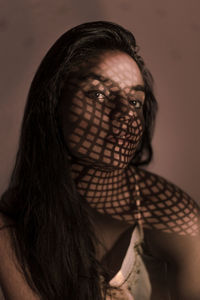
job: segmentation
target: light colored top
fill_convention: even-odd
[[[114,277],[109,282],[110,286],[118,288],[111,291],[111,295],[112,293],[112,298],[107,297],[106,299],[121,300],[150,300],[151,294],[151,287],[149,277],[145,266],[142,260],[141,255],[141,251],[142,233],[140,229],[136,226],[133,231],[130,243],[120,269]]]

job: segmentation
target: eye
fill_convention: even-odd
[[[135,107],[137,109],[138,109],[142,108],[143,104],[141,100],[140,100],[134,99],[136,100],[130,100],[129,103]]]
[[[99,100],[101,102],[105,102],[103,101],[107,98],[104,93],[101,92],[97,90],[93,90],[95,91],[91,91],[85,92],[85,95],[90,98],[95,100]]]

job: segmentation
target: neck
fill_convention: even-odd
[[[116,216],[127,214],[127,209],[130,208],[130,205],[134,206],[135,180],[135,171],[133,167],[129,165],[125,168],[121,169],[97,168],[91,165],[85,165],[80,162],[75,161],[77,163],[72,163],[71,168],[72,172],[72,176],[75,182],[77,190],[82,197],[84,197],[91,207],[96,209],[98,212]]]

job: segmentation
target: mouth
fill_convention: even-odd
[[[116,136],[110,135],[106,137],[106,140],[109,142],[122,145],[123,144],[130,143],[134,143],[136,142],[132,139],[135,137],[128,135]]]

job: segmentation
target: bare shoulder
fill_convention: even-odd
[[[4,251],[7,256],[11,251],[11,232],[12,222],[8,219],[10,218],[5,217],[1,212],[0,215],[0,253],[1,255],[0,262]],[[9,248],[9,252],[8,250]]]
[[[139,188],[142,201],[141,202],[141,208],[144,226],[145,227],[151,229],[157,229],[163,231],[167,233],[176,233],[180,235],[196,235],[199,230],[199,212],[200,212],[198,204],[184,191],[174,184],[164,178],[163,177],[148,171],[144,169],[136,168],[136,177]]]
[[[12,234],[11,232],[13,225],[11,221],[1,213],[0,214],[0,270],[1,272],[1,267],[3,263],[3,262],[7,261],[8,257],[11,257],[12,252],[13,254],[12,247],[12,240],[11,236]]]
[[[27,299],[34,300],[38,300],[40,299],[36,296],[28,285],[25,279],[18,262],[13,249],[11,230],[12,227],[10,225],[11,223],[9,219],[0,214],[0,299],[19,300],[23,300]],[[3,292],[4,298],[1,298],[1,289]]]
[[[163,177],[159,175],[146,170],[142,168],[136,168],[136,175],[141,191],[144,196],[159,196],[160,198],[161,199],[166,200],[164,199],[169,198],[175,200],[182,198],[187,199],[191,199],[191,197],[184,191],[175,184],[171,182]]]
[[[200,212],[198,204],[185,192],[176,185],[167,180],[161,176],[152,173],[146,170],[139,168],[135,170],[135,174],[139,188],[141,197],[141,215],[143,224],[145,244],[147,252],[156,259],[167,262],[167,284],[173,299],[199,299],[200,291],[200,282],[199,278],[200,268],[200,218]],[[160,273],[157,278],[159,282]],[[150,273],[155,271],[150,269]]]

